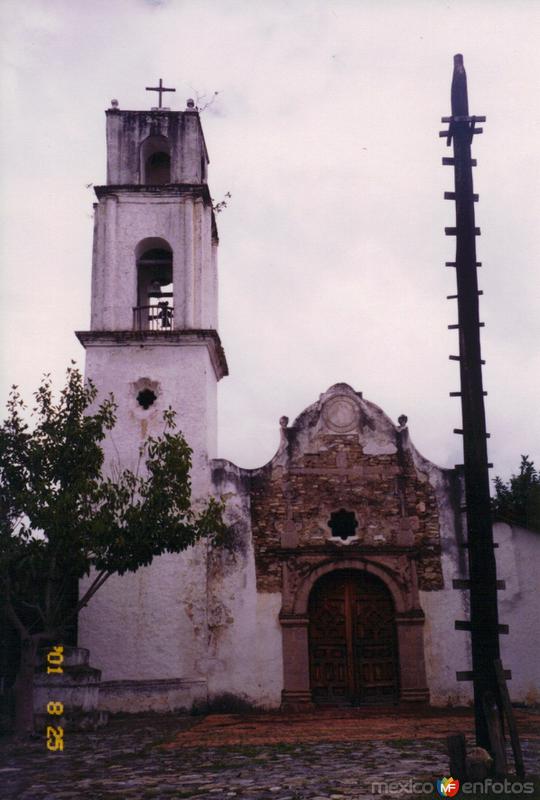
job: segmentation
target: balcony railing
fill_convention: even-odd
[[[173,327],[173,316],[174,308],[166,300],[153,305],[141,306],[133,308],[133,326],[134,330],[149,331],[170,331]]]

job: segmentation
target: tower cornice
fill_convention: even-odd
[[[124,347],[132,345],[137,347],[146,346],[156,347],[199,346],[206,346],[218,381],[229,374],[225,353],[219,335],[215,329],[187,329],[185,330],[151,331],[76,331],[76,336],[85,349],[96,347]]]
[[[131,109],[121,109],[115,107],[104,110],[106,115],[113,115],[126,116],[136,114],[136,115],[157,116],[162,116],[166,115],[171,116],[177,116],[190,115],[199,117],[199,112],[193,109],[179,110],[172,110],[167,108],[145,109],[141,110]]]
[[[208,184],[195,184],[179,183],[177,184],[155,185],[127,184],[110,184],[95,186],[94,191],[99,200],[106,197],[115,196],[119,197],[134,194],[161,199],[169,197],[189,197],[202,199],[205,205],[214,208]],[[212,209],[212,241],[219,244],[219,236],[214,212]]]
[[[155,185],[145,184],[110,184],[97,186],[93,187],[96,195],[100,200],[103,196],[114,194],[141,193],[150,194],[162,197],[167,195],[174,196],[188,195],[201,198],[208,204],[212,203],[209,189],[207,184],[195,184],[180,183],[176,184]]]

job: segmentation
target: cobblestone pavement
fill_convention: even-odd
[[[358,800],[412,797],[401,784],[392,793],[372,785],[385,781],[431,781],[448,773],[444,737],[449,730],[471,731],[471,715],[368,715],[358,710],[347,714],[337,712],[320,715],[211,715],[205,718],[169,715],[136,716],[112,720],[107,727],[92,733],[66,732],[64,753],[48,752],[41,738],[23,746],[8,738],[0,746],[0,797],[4,800],[153,800],[217,800],[233,798],[240,800]],[[540,774],[539,715],[521,715],[520,723],[528,772]],[[426,798],[439,797],[435,790],[414,795]]]

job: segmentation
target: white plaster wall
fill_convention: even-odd
[[[540,534],[498,522],[494,526],[494,539],[500,545],[496,550],[497,576],[506,582],[506,589],[498,592],[499,622],[509,625],[509,634],[500,636],[501,656],[504,668],[512,670],[512,678],[507,684],[512,701],[533,704],[540,703],[540,606],[537,568],[540,558]],[[447,502],[442,502],[441,527],[444,532],[442,560],[444,580],[444,590],[435,592],[420,592],[421,604],[426,616],[424,641],[428,681],[432,705],[458,705],[472,702],[472,682],[457,682],[455,671],[471,670],[470,633],[454,630],[454,620],[467,620],[471,617],[468,591],[452,589],[452,578],[467,578],[466,550],[459,549],[451,530],[450,507]]]
[[[87,345],[86,376],[92,379],[103,398],[112,392],[118,405],[116,426],[109,434],[104,445],[106,468],[122,467],[133,469],[137,466],[139,447],[148,435],[157,435],[163,432],[163,413],[170,405],[177,413],[176,422],[193,450],[192,480],[195,493],[202,496],[209,491],[208,455],[216,452],[216,404],[217,393],[215,373],[206,344],[202,339],[200,344],[156,343],[142,340],[128,343]],[[157,400],[146,411],[138,404],[134,384],[143,378],[158,383]]]
[[[455,499],[452,494],[450,471],[445,471],[423,458],[409,442],[409,447],[416,466],[426,474],[435,491],[439,513],[443,589],[435,591],[419,591],[420,603],[425,615],[424,634],[424,647],[427,683],[430,691],[430,703],[435,706],[452,705],[468,705],[472,700],[472,684],[468,682],[457,682],[456,672],[471,670],[469,635],[465,632],[455,630],[454,624],[456,620],[465,620],[469,618],[468,593],[452,588],[453,578],[467,578],[466,551],[458,545],[463,541],[463,534],[455,510]]]
[[[196,112],[181,112],[123,111],[110,109],[106,112],[107,122],[107,184],[137,184],[141,182],[140,165],[140,146],[148,136],[156,134],[166,136],[170,140],[172,154],[171,165],[171,182],[191,184],[205,182],[204,167],[201,171],[201,158],[207,166],[208,158],[199,116]]]
[[[206,543],[201,543],[182,554],[165,554],[135,573],[111,577],[81,613],[79,624],[79,645],[90,649],[93,665],[102,670],[104,680],[132,680],[178,678],[193,680],[205,678],[206,640]],[[177,423],[193,450],[192,484],[194,497],[206,497],[209,492],[208,452],[215,452],[216,417],[216,379],[206,346],[153,345],[143,342],[112,346],[87,346],[87,374],[97,386],[102,397],[112,392],[118,404],[118,423],[104,442],[105,468],[110,473],[123,468],[137,469],[139,444],[149,435],[159,435],[163,430],[162,411],[171,405],[177,412]],[[143,377],[158,383],[156,402],[146,411],[139,406],[133,384]],[[83,592],[87,581],[83,581],[81,587]]]
[[[282,633],[279,615],[282,605],[281,593],[258,593],[257,598],[257,609],[256,624],[258,633],[256,655],[256,669],[255,678],[256,682],[254,696],[258,704],[276,708],[280,706],[283,687],[283,666]]]
[[[198,198],[168,194],[164,188],[159,195],[143,192],[124,192],[103,197],[96,209],[95,244],[92,285],[92,330],[131,330],[133,326],[133,307],[137,306],[137,288],[136,247],[144,238],[163,238],[171,247],[173,254],[174,328],[216,328],[217,283],[214,275],[210,229],[212,211]]]
[[[282,638],[279,617],[281,602],[281,593],[258,593],[256,586],[255,562],[249,510],[249,496],[242,486],[242,470],[225,461],[214,461],[213,466],[222,466],[215,484],[215,493],[226,501],[226,520],[235,530],[235,547],[232,555],[224,551],[215,554],[210,563],[208,585],[209,613],[208,691],[210,700],[225,694],[233,695],[260,707],[275,708],[280,706],[283,681]]]
[[[91,651],[92,665],[101,670],[103,681],[185,678],[194,680],[204,678],[204,662],[206,654],[206,638],[205,543],[200,543],[182,554],[163,554],[148,566],[122,576],[112,576],[92,599],[79,618],[79,643]],[[81,583],[81,593],[88,583],[88,579]]]
[[[453,555],[443,552],[441,560],[445,586],[443,590],[432,592],[420,591],[420,602],[425,614],[424,637],[424,646],[427,681],[430,692],[430,703],[435,706],[454,705],[466,705],[472,702],[472,684],[468,682],[457,682],[456,671],[471,670],[470,642],[468,633],[454,630],[454,621],[469,619],[467,596],[464,592],[452,589],[451,579],[457,576],[457,562]]]
[[[213,240],[211,248],[210,261],[211,267],[210,271],[205,275],[208,282],[207,289],[204,294],[205,314],[205,318],[208,322],[206,327],[213,327],[210,321],[214,320],[216,329],[218,328],[218,300],[219,296],[218,275],[218,243]],[[212,216],[209,212],[210,222],[210,229],[212,224]]]
[[[509,634],[500,636],[503,667],[512,671],[512,679],[507,683],[512,701],[534,704],[540,703],[540,599],[538,570],[540,562],[540,533],[499,522],[494,525],[494,537],[499,546],[496,550],[498,578],[505,581],[507,588],[498,592],[500,622],[509,624]]]
[[[217,245],[212,242],[212,208],[201,203],[201,207],[198,211],[200,216],[200,231],[201,241],[206,245],[200,249],[201,265],[200,311],[201,327],[205,329],[217,329],[218,325],[217,303],[218,299],[217,264]]]
[[[281,627],[278,619],[282,602],[280,593],[257,593],[252,575],[252,564],[247,564],[222,580],[214,586],[213,613],[209,620],[208,694],[210,700],[225,694],[241,698],[259,707],[276,708],[280,705],[283,686],[283,665]],[[217,625],[217,610],[220,605],[222,609],[222,617]]]
[[[188,183],[195,183],[200,182],[205,178],[201,173],[201,156],[204,156],[206,163],[208,160],[199,115],[195,112],[183,112],[182,117],[182,125],[181,134],[176,143],[176,157],[173,162],[173,173],[172,178],[175,182]]]

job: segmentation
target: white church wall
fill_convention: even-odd
[[[141,146],[149,136],[165,136],[171,146],[171,183],[199,183],[204,181],[208,158],[198,114],[192,110],[181,113],[169,112],[165,109],[144,112],[121,110],[117,108],[107,109],[107,183],[112,184],[138,184],[143,182],[143,171],[141,161]]]
[[[103,670],[103,681],[173,681],[173,685],[161,684],[154,692],[159,707],[176,706],[187,707],[206,698],[205,674],[206,642],[206,544],[202,543],[182,554],[165,554],[134,574],[110,578],[79,616],[79,643],[91,651],[93,664]],[[193,449],[192,485],[194,497],[206,498],[209,488],[207,448],[215,448],[215,377],[207,348],[203,346],[182,347],[182,379],[178,380],[178,347],[142,345],[129,347],[88,347],[87,352],[87,371],[104,396],[112,390],[119,407],[118,422],[104,444],[106,469],[113,474],[119,468],[137,469],[138,447],[147,436],[163,432],[163,411],[170,405],[178,411],[177,422]],[[144,710],[151,694],[147,685],[104,686],[102,700],[108,710]],[[154,404],[145,411],[136,400],[137,390],[149,385],[157,396]]]
[[[471,661],[469,640],[466,633],[454,630],[454,621],[460,619],[468,619],[468,605],[466,593],[452,589],[452,579],[456,574],[457,560],[450,553],[443,553],[441,558],[445,588],[436,592],[420,592],[420,602],[425,614],[424,643],[427,679],[430,692],[430,704],[434,706],[469,705],[472,701],[472,683],[456,681],[456,671],[471,670]]]
[[[212,241],[212,209],[207,205],[200,204],[198,211],[200,215],[200,231],[201,243],[211,243],[201,249],[201,268],[200,273],[201,289],[200,296],[201,300],[200,319],[201,328],[210,328],[217,329],[218,323],[217,303],[218,295],[217,260],[217,244]]]
[[[122,576],[112,576],[81,613],[79,620],[79,645],[91,649],[93,665],[102,670],[102,680],[106,682],[132,682],[132,686],[119,684],[117,688],[120,695],[146,689],[138,683],[154,680],[171,681],[182,681],[184,686],[192,682],[197,687],[204,676],[200,670],[205,658],[206,596],[204,589],[206,545],[202,543],[181,554],[166,554],[157,558],[148,566]],[[104,687],[114,704],[115,686]],[[145,710],[139,704],[123,710]],[[88,579],[80,586],[83,592]]]
[[[131,330],[133,326],[133,309],[137,304],[137,282],[136,247],[144,239],[159,239],[168,243],[173,253],[173,282],[174,328],[216,328],[215,309],[216,281],[212,271],[211,212],[209,207],[205,208],[202,198],[184,197],[164,191],[158,195],[144,191],[109,194],[102,198],[96,209],[97,221],[93,280],[92,317],[93,330]]]
[[[217,454],[218,438],[217,416],[218,400],[218,388],[213,367],[209,359],[205,359],[204,368],[205,391],[204,400],[204,406],[206,415],[205,438],[204,466],[207,471],[209,459],[215,458]],[[202,416],[202,404],[199,404],[199,416]]]
[[[283,683],[283,665],[279,616],[281,601],[281,593],[256,593],[253,555],[252,551],[246,563],[226,576],[217,578],[212,588],[212,601],[209,612],[208,698],[210,703],[223,698],[245,701],[258,707],[275,708],[280,706]]]
[[[212,463],[216,494],[224,499],[226,506],[226,519],[233,532],[232,552],[216,551],[211,558],[208,577],[209,614],[208,690],[210,702],[225,698],[240,700],[261,707],[279,707],[283,685],[283,668],[279,614],[281,607],[281,593],[257,593],[255,563],[250,518],[249,495],[243,484],[242,470],[226,461],[217,460]]]
[[[420,591],[420,602],[425,615],[424,636],[424,646],[427,681],[430,692],[430,702],[433,706],[456,705],[466,705],[472,702],[472,685],[467,682],[457,682],[456,671],[471,670],[470,648],[467,634],[454,628],[454,621],[469,618],[467,593],[453,588],[452,579],[466,577],[466,551],[460,547],[463,537],[460,521],[456,513],[456,496],[457,486],[453,488],[450,470],[442,469],[425,459],[409,441],[409,445],[416,467],[427,476],[435,491],[438,505],[441,548],[441,563],[444,587],[436,591]]]
[[[500,637],[503,667],[511,670],[512,677],[508,684],[511,700],[531,704],[540,704],[540,599],[538,569],[540,561],[540,533],[499,522],[494,525],[494,537],[499,546],[496,551],[498,578],[505,581],[505,589],[498,593],[500,622],[509,625],[509,633]]]
[[[505,669],[511,670],[512,676],[508,686],[512,701],[531,705],[540,703],[540,605],[537,568],[540,556],[540,534],[518,527],[496,522],[494,526],[494,539],[499,545],[496,552],[498,578],[505,581],[505,589],[498,592],[499,618],[501,623],[509,625],[509,634],[500,636],[501,658]],[[444,530],[442,561],[445,589],[435,592],[420,592],[421,605],[426,616],[424,635],[427,673],[431,705],[466,705],[472,702],[472,682],[457,682],[455,672],[472,670],[470,647],[470,637],[466,632],[454,630],[454,620],[467,620],[471,617],[468,591],[452,589],[452,579],[467,577],[466,550],[461,550],[451,530],[452,507],[444,501],[441,506],[441,534]]]
[[[106,466],[135,469],[138,461],[138,448],[147,436],[163,433],[163,413],[170,405],[177,413],[176,422],[194,451],[192,476],[194,493],[205,495],[209,490],[207,452],[216,452],[216,383],[214,370],[205,342],[180,345],[176,342],[169,345],[161,340],[158,345],[147,341],[133,342],[129,345],[111,335],[110,340],[87,348],[87,363],[86,374],[91,377],[103,397],[112,392],[118,405],[117,423],[104,444]],[[137,393],[148,386],[156,395],[156,401],[146,411],[137,401]]]
[[[257,629],[258,633],[256,657],[256,691],[257,703],[266,707],[278,708],[281,703],[283,684],[283,673],[282,630],[279,621],[279,615],[282,605],[282,598],[281,593],[258,593],[257,598]]]

